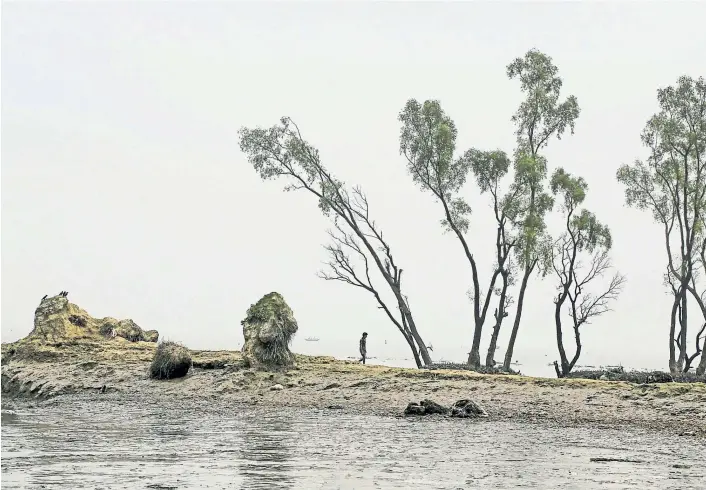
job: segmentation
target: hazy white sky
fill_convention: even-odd
[[[238,148],[236,131],[242,126],[273,125],[283,114],[293,118],[333,172],[350,184],[361,184],[405,274],[406,288],[419,328],[438,358],[465,360],[472,336],[471,306],[466,296],[471,273],[457,240],[440,229],[440,206],[414,187],[398,152],[398,114],[408,98],[439,99],[459,129],[458,152],[473,147],[511,151],[515,142],[510,118],[520,100],[519,83],[506,79],[505,65],[534,46],[552,57],[564,79],[564,93],[576,95],[582,110],[574,135],[551,143],[547,152],[550,165],[584,175],[590,186],[587,206],[613,229],[615,265],[630,281],[614,311],[584,329],[584,362],[666,367],[669,303],[661,283],[665,256],[660,231],[647,214],[623,208],[623,190],[613,179],[618,166],[645,155],[638,134],[656,107],[656,88],[674,83],[679,75],[706,76],[706,2],[566,2],[550,3],[520,2],[468,3],[2,2],[2,340],[12,341],[30,332],[35,307],[43,295],[68,290],[70,299],[94,315],[127,318],[195,348],[237,348],[243,340],[240,323],[248,306],[270,290],[282,292],[300,324],[295,350],[355,356],[360,331],[368,331],[371,356],[408,355],[404,340],[365,293],[317,278],[328,226],[310,194],[282,192],[283,182],[261,182]],[[521,362],[540,364],[557,358],[552,316],[553,280],[531,283],[515,356]],[[494,241],[489,203],[469,184],[465,192],[474,210],[469,238],[482,267],[481,283],[488,282]],[[509,317],[501,341],[501,360],[513,316]],[[318,343],[304,342],[306,336],[321,337]]]

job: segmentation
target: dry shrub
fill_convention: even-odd
[[[150,377],[154,379],[170,379],[184,377],[188,372],[192,364],[191,356],[187,348],[177,342],[167,341],[159,344],[156,349],[150,368]]]

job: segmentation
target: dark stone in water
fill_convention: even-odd
[[[445,415],[449,413],[449,409],[429,399],[424,399],[426,400],[421,401],[420,405],[424,407],[425,414],[440,414]]]
[[[425,415],[425,407],[415,402],[409,403],[404,412],[404,415],[408,416],[413,415],[411,416],[416,416]]]
[[[437,414],[446,415],[449,413],[449,409],[429,399],[425,399],[418,403],[414,402],[409,403],[404,413],[406,415],[426,415]]]
[[[471,400],[464,399],[456,402],[451,409],[451,417],[463,418],[467,418],[488,417],[487,412],[478,404]]]

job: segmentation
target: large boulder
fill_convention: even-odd
[[[293,335],[298,331],[298,326],[291,309],[280,294],[275,291],[266,295],[248,309],[246,314],[246,318],[241,322],[245,341],[242,350],[244,360],[253,368],[275,368],[292,366],[294,362],[294,356],[289,348]]]
[[[187,348],[180,344],[175,342],[167,341],[159,344],[156,348],[150,368],[150,377],[154,379],[170,379],[184,377],[188,372],[192,364],[191,356]]]

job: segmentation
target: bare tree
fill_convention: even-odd
[[[323,270],[318,273],[320,278],[330,281],[339,281],[364,290],[373,295],[379,306],[398,329],[405,339],[412,351],[417,367],[421,368],[424,364],[420,358],[420,349],[416,346],[416,342],[404,315],[404,308],[398,304],[397,308],[399,316],[387,304],[374,285],[370,273],[370,261],[364,248],[357,237],[351,233],[345,231],[338,220],[334,220],[335,231],[328,230],[328,234],[331,238],[331,244],[324,247],[328,253],[329,259],[326,264],[328,270]],[[382,244],[385,265],[394,279],[396,286],[401,290],[402,269],[397,268],[387,243],[382,239],[382,233],[376,231],[376,236]],[[360,202],[367,209],[367,201],[360,190],[356,188],[355,192],[360,196]],[[370,227],[375,229],[375,225],[371,222]],[[409,308],[406,296],[405,304]],[[356,261],[359,265],[356,271]],[[352,253],[354,259],[350,258]]]
[[[239,132],[241,149],[260,176],[265,180],[283,177],[290,181],[284,190],[305,190],[317,197],[320,209],[324,215],[332,217],[338,229],[347,230],[344,236],[336,235],[343,239],[347,236],[354,237],[358,247],[375,267],[396,299],[403,324],[418,347],[411,350],[420,353],[421,361],[425,366],[432,363],[427,348],[418,331],[407,301],[401,290],[401,270],[395,265],[389,245],[383,238],[382,233],[370,217],[368,202],[359,187],[349,191],[342,181],[335,178],[321,163],[318,150],[304,140],[297,125],[289,118],[283,117],[279,124],[267,129],[259,128],[242,128]],[[351,274],[336,259],[343,261],[344,256],[336,252],[331,261],[345,274]],[[334,241],[333,250],[337,245],[343,250],[341,243]]]
[[[553,194],[563,197],[563,208],[565,216],[565,229],[555,243],[552,258],[552,268],[558,280],[558,294],[554,300],[556,337],[560,360],[554,362],[557,377],[565,377],[570,373],[581,355],[583,347],[580,328],[596,317],[610,311],[609,304],[617,299],[625,283],[625,278],[618,273],[613,276],[608,286],[599,293],[591,293],[588,288],[599,279],[603,277],[611,267],[608,252],[612,245],[612,239],[608,228],[599,222],[593,214],[584,209],[578,212],[578,206],[584,201],[587,185],[583,178],[572,176],[560,168],[552,175],[551,186]],[[565,306],[568,307],[568,315],[571,319],[575,342],[575,352],[571,359],[567,356],[563,338],[562,312]],[[587,267],[583,265],[581,259],[587,255],[589,259]]]

